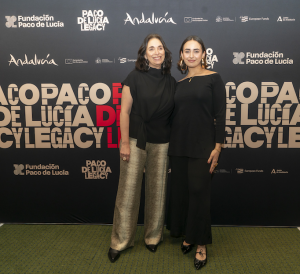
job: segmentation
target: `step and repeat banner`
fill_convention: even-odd
[[[27,223],[112,223],[119,173],[119,158],[121,83],[134,68],[138,49],[148,33],[160,33],[173,54],[172,75],[179,81],[183,76],[176,67],[181,43],[188,35],[199,35],[207,46],[207,61],[211,70],[219,72],[226,84],[227,106],[226,131],[224,146],[212,184],[212,219],[214,225],[299,226],[300,199],[299,168],[300,142],[299,69],[300,57],[299,52],[300,4],[296,1],[240,1],[236,0],[218,1],[181,1],[177,0],[161,1],[124,0],[114,1],[76,1],[72,0],[54,1],[2,1],[0,12],[1,51],[0,58],[0,222]],[[143,223],[143,198],[141,202],[139,222]]]

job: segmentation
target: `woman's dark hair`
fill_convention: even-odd
[[[209,67],[208,66],[206,60],[206,49],[202,40],[202,39],[195,35],[190,35],[192,36],[188,36],[183,42],[181,46],[179,51],[179,55],[180,59],[177,64],[178,68],[181,72],[185,74],[187,72],[188,68],[184,61],[181,57],[181,52],[183,52],[183,48],[186,42],[193,40],[197,42],[201,45],[203,53],[204,52],[205,52],[204,63],[202,63],[202,67],[205,68]]]
[[[144,40],[138,51],[138,57],[136,62],[135,65],[136,70],[141,71],[148,71],[149,68],[146,63],[145,55],[148,43],[151,39],[155,38],[159,40],[162,44],[165,51],[165,56],[164,65],[162,65],[162,74],[170,74],[171,67],[172,63],[172,59],[170,50],[167,47],[161,36],[157,34],[149,34]]]

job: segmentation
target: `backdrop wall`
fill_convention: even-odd
[[[300,146],[299,65],[299,13],[300,3],[296,1],[242,1],[238,0],[216,1],[141,1],[137,0],[101,1],[18,1],[1,2],[0,19],[1,46],[0,57],[0,170],[1,174],[0,191],[0,222],[111,223],[118,182],[119,170],[118,142],[121,87],[120,83],[134,67],[138,49],[146,35],[150,33],[160,33],[173,54],[172,75],[178,80],[183,77],[176,67],[181,43],[188,35],[195,34],[202,38],[207,48],[208,60],[211,69],[220,73],[226,85],[227,97],[227,113],[225,145],[212,183],[212,220],[215,225],[299,226],[300,194],[298,159]],[[141,204],[139,223],[143,222],[143,204]]]

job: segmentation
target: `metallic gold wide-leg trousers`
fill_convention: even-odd
[[[145,168],[145,202],[144,225],[144,237],[146,245],[155,245],[162,241],[163,235],[164,218],[165,212],[165,206],[166,186],[168,166],[168,157],[167,155],[169,143],[161,144],[146,143],[146,149],[143,150],[136,147],[136,139],[130,137],[130,157],[129,162],[120,160],[120,174],[119,183],[114,213],[113,228],[111,238],[111,248],[121,251],[134,245],[134,241],[137,225],[144,168]]]

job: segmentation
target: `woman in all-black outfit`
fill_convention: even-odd
[[[188,72],[187,76],[178,82],[174,96],[175,106],[172,124],[169,152],[171,167],[171,192],[168,219],[168,226],[171,236],[177,237],[185,235],[181,248],[185,255],[197,244],[197,249],[194,262],[195,267],[199,269],[207,263],[207,253],[206,244],[212,244],[210,208],[211,175],[217,164],[225,134],[225,112],[226,108],[224,84],[219,74],[206,69],[206,50],[202,40],[196,36],[189,36],[184,41],[180,49],[180,60],[178,64],[182,72]]]
[[[170,75],[171,63],[171,54],[161,37],[157,34],[149,34],[145,39],[138,52],[138,57],[135,70],[131,72],[123,82],[120,121],[121,134],[120,151],[120,174],[118,190],[115,206],[111,243],[108,255],[111,262],[115,262],[120,256],[121,251],[134,245],[134,241],[137,224],[143,175],[145,168],[145,203],[144,240],[148,250],[155,252],[159,243],[163,237],[163,232],[165,205],[166,184],[168,165],[168,150],[170,134],[170,117],[174,107],[174,95],[176,80]]]

